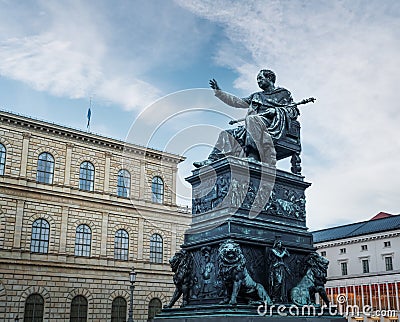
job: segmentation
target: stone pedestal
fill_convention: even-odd
[[[294,247],[304,248],[308,250],[312,248],[312,242],[311,233],[307,232],[305,209],[305,189],[312,184],[304,182],[304,177],[283,171],[257,163],[249,163],[242,159],[228,157],[215,162],[211,166],[194,170],[193,175],[185,180],[192,184],[193,195],[192,208],[193,216],[191,228],[185,233],[185,247],[203,244],[227,238],[240,238],[249,242],[271,245],[277,236]]]
[[[250,295],[241,289],[237,297],[237,305],[221,304],[227,297],[227,287],[221,272],[220,245],[227,240],[231,240],[240,247],[248,274],[256,284],[260,284],[271,295],[272,246],[279,238],[290,255],[285,258],[286,269],[284,303],[273,303],[286,305],[290,305],[290,290],[299,283],[305,273],[305,257],[314,251],[311,232],[307,232],[305,210],[305,189],[311,185],[300,175],[283,171],[258,163],[232,157],[227,157],[213,163],[209,166],[194,170],[192,176],[185,179],[192,184],[193,198],[192,202],[193,216],[191,228],[186,231],[183,248],[191,261],[184,307],[179,308],[165,309],[156,317],[155,321],[167,319],[171,321],[257,321],[266,318],[257,313],[257,304],[250,304]],[[287,319],[275,314],[273,318],[282,321]]]

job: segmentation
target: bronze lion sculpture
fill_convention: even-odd
[[[180,297],[182,294],[182,306],[187,305],[189,298],[190,278],[190,274],[192,265],[192,261],[189,253],[185,250],[181,250],[175,254],[169,261],[171,268],[174,273],[173,281],[176,287],[173,295],[168,305],[165,305],[164,308],[171,308]]]
[[[327,280],[327,272],[329,261],[325,257],[321,256],[316,252],[313,252],[305,258],[305,264],[306,272],[301,280],[291,291],[291,298],[294,304],[301,306],[306,305],[315,304],[315,294],[318,293],[321,297],[327,306],[329,306],[329,300],[325,290],[324,286]]]
[[[218,252],[218,275],[226,291],[224,300],[219,304],[225,304],[236,305],[239,292],[243,293],[249,300],[249,304],[262,301],[272,305],[272,302],[264,287],[259,283],[255,282],[250,276],[246,267],[246,261],[239,244],[230,239],[220,244]]]

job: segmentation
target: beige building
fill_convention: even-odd
[[[97,135],[5,112],[0,112],[0,321],[126,321],[129,307],[129,271],[133,265],[137,273],[134,296],[134,321],[145,321],[162,305],[166,304],[174,289],[171,272],[168,261],[183,241],[183,235],[192,218],[188,210],[178,208],[175,199],[177,164],[184,160],[181,156],[148,149]]]

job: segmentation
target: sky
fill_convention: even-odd
[[[216,78],[222,89],[242,98],[257,90],[256,75],[261,68],[272,69],[277,75],[277,85],[289,89],[296,101],[313,96],[318,101],[301,107],[302,173],[312,185],[306,192],[307,225],[312,230],[369,219],[380,211],[399,215],[400,175],[399,171],[400,143],[398,132],[400,121],[398,97],[400,78],[400,2],[395,0],[343,1],[320,0],[208,1],[22,1],[0,0],[0,109],[79,129],[86,130],[87,110],[92,100],[91,132],[183,155],[188,158],[178,168],[178,203],[189,203],[189,189],[184,180],[190,173],[192,161],[205,159],[221,129],[228,128],[227,120],[243,116],[244,112],[220,104],[208,87],[209,78]],[[289,165],[284,162],[278,165],[288,171]]]

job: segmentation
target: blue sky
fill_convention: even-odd
[[[158,132],[150,139],[152,147],[185,154],[189,159],[180,166],[179,180],[183,195],[187,193],[183,185],[184,177],[190,174],[191,161],[205,158],[219,130],[226,127],[228,118],[241,116],[240,111],[232,111],[213,100],[212,92],[199,89],[208,87],[208,78],[216,78],[224,90],[244,97],[257,90],[256,75],[259,68],[269,68],[277,73],[277,85],[290,89],[296,101],[313,95],[318,101],[302,108],[303,175],[313,184],[307,193],[308,227],[315,229],[367,219],[380,211],[399,214],[400,178],[399,174],[400,144],[398,132],[400,121],[398,94],[400,79],[400,5],[398,1],[327,1],[318,0],[296,1],[118,1],[16,1],[0,0],[0,108],[84,130],[90,96],[93,102],[91,132],[124,140],[128,136],[141,145],[150,141],[131,131],[140,122],[160,131],[152,117],[154,113],[167,116],[175,112],[174,105],[178,101],[188,111],[169,123],[167,139]],[[185,137],[185,143],[175,144],[175,137]]]

